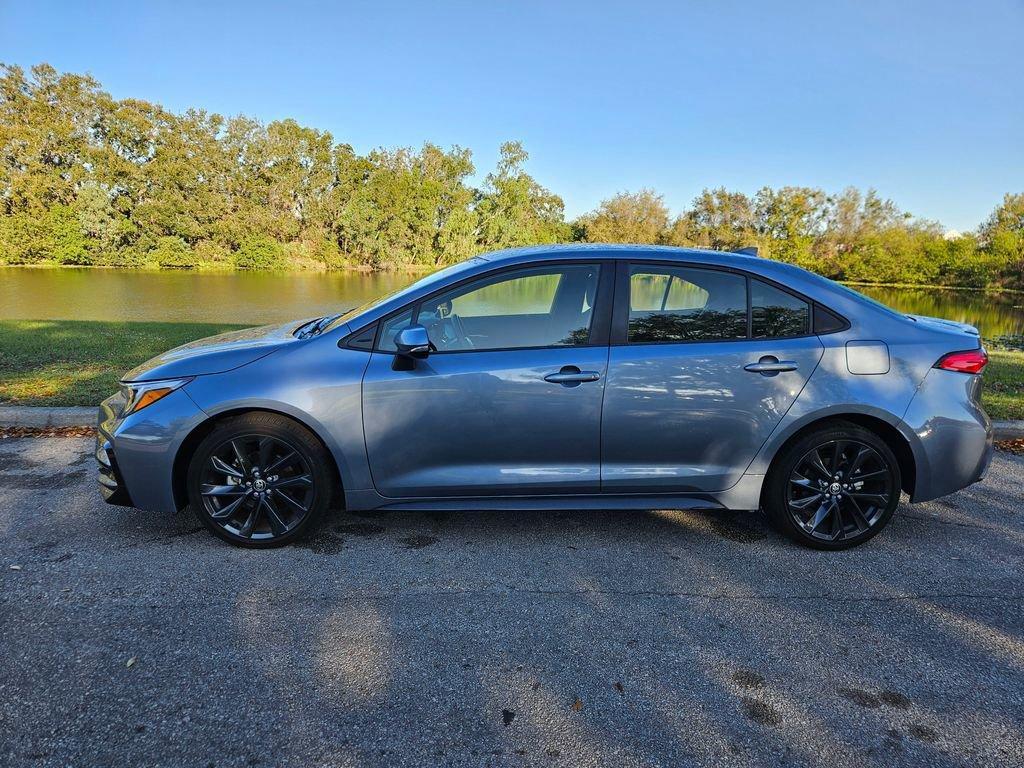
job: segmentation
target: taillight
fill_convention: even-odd
[[[935,367],[945,370],[973,374],[980,373],[988,362],[988,355],[982,347],[977,349],[953,352],[945,355],[936,363]]]

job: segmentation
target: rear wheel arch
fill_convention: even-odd
[[[334,452],[316,428],[291,414],[268,408],[237,408],[220,412],[197,425],[185,438],[179,446],[174,459],[172,473],[172,485],[175,504],[178,509],[184,508],[188,503],[188,495],[186,484],[189,463],[196,449],[205,437],[211,433],[217,425],[231,418],[250,413],[268,413],[291,421],[310,432],[322,446],[331,460],[330,468],[335,484],[335,494],[331,506],[344,505],[344,490],[341,478],[341,472]]]
[[[843,413],[829,415],[809,422],[795,431],[780,444],[774,452],[766,474],[770,474],[775,468],[781,456],[785,454],[787,448],[807,435],[824,427],[834,427],[849,424],[863,428],[875,434],[886,444],[896,457],[899,465],[903,489],[908,495],[913,496],[917,474],[916,460],[910,443],[897,427],[878,417],[862,413]]]

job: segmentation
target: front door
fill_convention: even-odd
[[[602,487],[605,492],[709,492],[723,490],[735,484],[769,435],[790,408],[822,356],[824,346],[811,332],[811,308],[806,301],[769,283],[735,272],[697,267],[634,264],[624,269],[616,295],[618,339],[613,333],[602,425]]]
[[[384,321],[363,382],[364,427],[371,473],[378,492],[389,497],[420,497],[583,493],[600,491],[600,438],[601,406],[607,370],[608,348],[596,315],[611,308],[598,306],[601,265],[574,263],[515,269],[480,278],[426,300]],[[425,326],[436,351],[410,366],[395,365],[394,334],[411,322]]]

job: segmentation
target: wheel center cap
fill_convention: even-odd
[[[256,479],[253,483],[253,489],[260,492],[266,489],[267,485],[265,481],[261,479]]]
[[[840,493],[842,490],[841,484],[837,482],[833,482],[829,487],[830,493],[835,495]]]

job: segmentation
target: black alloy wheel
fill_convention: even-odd
[[[191,504],[206,527],[221,538],[239,546],[258,547],[280,546],[299,537],[311,523],[328,505],[332,490],[332,476],[327,470],[329,459],[319,441],[301,426],[275,414],[253,413],[230,419],[218,426],[201,442],[191,460],[187,482]]]
[[[256,541],[283,536],[302,522],[309,513],[315,496],[310,468],[295,448],[284,441],[267,435],[247,435],[229,439],[214,449],[207,461],[200,488],[205,510],[212,520],[231,534]]]
[[[778,529],[801,544],[819,549],[840,550],[861,544],[877,534],[889,522],[899,502],[902,480],[899,463],[891,448],[874,432],[848,422],[834,422],[806,435],[779,452],[769,473],[762,498],[765,511]]]
[[[804,455],[790,474],[786,503],[793,520],[810,536],[831,542],[857,537],[867,532],[879,521],[890,504],[893,491],[893,473],[884,458],[874,448],[859,441],[835,439],[816,446]]]

